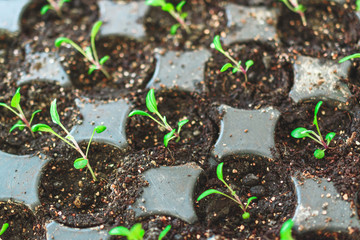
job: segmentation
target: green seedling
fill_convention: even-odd
[[[197,199],[197,201],[198,201],[212,194],[219,194],[224,196],[230,199],[238,204],[239,206],[243,211],[242,218],[245,220],[250,218],[250,213],[246,211],[249,205],[253,200],[257,199],[257,197],[250,197],[247,201],[246,205],[243,204],[239,197],[236,193],[226,182],[223,177],[223,164],[225,163],[221,162],[217,167],[217,171],[216,171],[218,179],[225,184],[225,185],[231,193],[232,196],[226,194],[217,190],[213,189],[209,189],[203,192]]]
[[[60,121],[60,118],[57,109],[56,102],[56,98],[51,104],[50,110],[50,114],[53,122],[61,127],[65,132],[67,134],[66,137],[62,137],[57,133],[49,126],[45,124],[37,124],[32,127],[32,131],[37,132],[47,132],[53,134],[74,149],[82,156],[74,161],[74,167],[77,169],[81,169],[87,167],[91,174],[94,181],[98,181],[91,166],[88,160],[88,154],[91,143],[95,133],[101,133],[106,130],[106,126],[100,125],[95,127],[92,134],[87,146],[85,155],[84,153],[75,139],[70,133],[63,125]]]
[[[129,229],[123,226],[119,226],[112,229],[109,232],[110,235],[114,235],[123,236],[127,237],[127,240],[142,240],[145,233],[145,231],[142,227],[141,223],[136,223]],[[165,227],[165,228],[160,234],[158,238],[158,240],[162,240],[165,236],[170,230],[171,229],[171,225],[169,225]]]
[[[29,129],[33,137],[35,137],[34,133],[31,129],[31,124],[33,120],[35,115],[40,112],[41,112],[41,110],[37,110],[33,112],[31,116],[30,121],[27,120],[20,105],[21,94],[20,93],[20,88],[18,88],[13,96],[9,107],[6,103],[0,103],[0,106],[2,106],[8,109],[14,113],[19,119],[10,129],[9,131],[10,133],[17,128],[19,128],[19,130],[23,130],[26,126]]]
[[[234,58],[232,58],[228,52],[224,51],[221,45],[220,38],[219,34],[214,37],[213,43],[215,47],[215,49],[222,53],[223,55],[229,59],[232,63],[227,63],[224,65],[222,67],[220,71],[223,72],[229,69],[229,68],[233,68],[232,72],[235,73],[236,73],[239,71],[243,73],[245,77],[245,82],[247,82],[248,81],[247,74],[248,69],[254,64],[254,61],[252,60],[247,60],[245,63],[245,68],[241,65],[241,61],[237,62]]]
[[[342,63],[349,60],[356,58],[360,58],[360,53],[356,53],[345,57],[340,60],[339,59],[339,63]]]
[[[281,229],[280,232],[280,240],[295,240],[292,236],[292,228],[294,224],[293,220],[291,219],[288,220],[283,224]]]
[[[152,6],[157,7],[161,7],[163,11],[168,12],[178,23],[173,25],[170,30],[170,34],[175,35],[177,31],[177,30],[180,26],[184,28],[187,33],[189,34],[191,33],[190,29],[185,22],[185,20],[188,15],[188,13],[184,12],[182,12],[182,8],[186,3],[186,1],[184,0],[177,4],[176,7],[171,3],[168,3],[164,0],[146,0],[146,4]]]
[[[360,11],[360,0],[356,0],[356,11]]]
[[[315,158],[320,159],[322,159],[325,155],[325,150],[329,148],[329,145],[335,136],[337,134],[333,132],[328,133],[325,138],[326,142],[324,140],[321,134],[318,123],[317,116],[319,110],[323,102],[319,101],[315,107],[313,124],[315,125],[317,130],[318,134],[313,131],[314,130],[309,130],[305,128],[301,127],[295,129],[291,132],[291,136],[295,138],[303,138],[307,137],[310,138],[324,147],[324,149],[315,149],[314,154]]]
[[[91,47],[88,47],[84,50],[77,44],[71,40],[65,37],[61,37],[56,39],[55,41],[55,45],[56,47],[60,47],[63,43],[69,44],[82,54],[91,64],[90,69],[89,67],[88,73],[89,75],[93,73],[95,70],[99,70],[105,75],[107,79],[111,78],[109,74],[103,65],[110,57],[107,55],[103,57],[99,60],[97,52],[95,46],[95,39],[98,32],[102,24],[102,21],[97,21],[93,26],[91,33]]]
[[[70,2],[72,0],[57,0],[59,1],[53,0],[47,0],[49,4],[44,5],[41,9],[40,11],[41,15],[47,14],[46,13],[50,10],[54,10],[57,14],[58,16],[62,17],[62,14],[61,9],[64,3],[66,2]]]
[[[182,120],[178,122],[178,126],[177,130],[172,128],[168,123],[166,117],[167,116],[162,116],[159,112],[157,108],[156,97],[155,99],[154,89],[151,89],[148,93],[146,99],[146,105],[148,110],[152,113],[156,114],[159,118],[161,122],[156,119],[151,115],[146,112],[139,110],[135,110],[131,112],[127,117],[131,117],[135,115],[139,115],[146,116],[150,118],[154,121],[160,126],[168,131],[168,132],[164,137],[164,143],[165,147],[167,147],[169,141],[176,138],[175,142],[179,142],[180,138],[180,133],[182,126],[183,126],[190,120],[186,119]]]
[[[0,236],[5,233],[6,230],[8,229],[9,225],[8,223],[4,223],[1,228],[0,231]]]
[[[307,26],[307,23],[304,12],[305,14],[306,9],[303,5],[298,3],[298,0],[278,0],[284,3],[290,10],[300,15],[302,22],[303,26]]]

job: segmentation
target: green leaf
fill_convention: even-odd
[[[320,108],[323,102],[324,101],[319,101],[316,106],[314,112],[314,119],[313,124],[317,125],[317,115]]]
[[[294,240],[294,238],[292,236],[292,228],[294,224],[293,220],[292,219],[288,219],[282,226],[280,232],[280,240]]]
[[[73,46],[76,45],[73,41],[65,37],[60,37],[55,40],[55,45],[56,47],[60,47],[63,43],[65,43],[69,44]]]
[[[65,2],[71,2],[71,0],[61,0],[59,4],[60,9],[61,8]]]
[[[250,213],[246,212],[245,212],[242,214],[242,218],[245,220],[250,218]]]
[[[315,158],[320,159],[322,159],[325,155],[325,151],[321,149],[318,149],[314,151],[314,154]]]
[[[91,47],[86,47],[85,49],[85,53],[86,55],[89,59],[93,59],[93,57]]]
[[[186,3],[186,1],[184,0],[182,1],[176,6],[176,10],[179,12],[183,11],[182,10],[182,8]]]
[[[184,119],[184,120],[178,122],[178,127],[180,128],[186,124],[186,123],[190,121],[188,119]]]
[[[164,137],[164,146],[166,147],[168,146],[168,142],[175,136],[173,136],[176,130],[174,128],[171,132],[167,133]]]
[[[223,163],[218,164],[216,172],[217,174],[218,179],[224,182],[223,175],[223,164],[225,163],[221,162]]]
[[[325,138],[325,140],[329,143],[332,141],[336,134],[335,132],[331,132],[327,134]]]
[[[155,96],[154,91],[154,89],[150,89],[146,97],[146,105],[149,111],[153,113],[156,112],[157,112],[157,105]]]
[[[228,68],[233,67],[231,63],[228,63],[224,64],[220,70],[222,72],[226,71]]]
[[[31,128],[32,132],[44,132],[55,133],[50,126],[49,126],[45,124],[35,124],[37,125],[33,125]]]
[[[300,4],[298,6],[293,9],[297,12],[299,12],[297,11],[304,13],[306,11],[306,7],[304,5]]]
[[[0,236],[8,229],[9,225],[8,223],[4,223],[1,228],[0,232]]]
[[[177,23],[177,24],[172,25],[170,29],[170,33],[171,35],[175,35],[177,31],[180,26],[181,25]]]
[[[139,110],[135,110],[131,112],[130,112],[128,116],[129,117],[131,117],[135,115],[140,115],[144,116],[151,117],[151,115],[143,111]]]
[[[54,99],[51,104],[50,109],[50,113],[52,120],[55,124],[61,125],[60,119],[57,109],[56,103],[57,99]]]
[[[102,21],[97,21],[93,26],[91,32],[91,38],[95,38],[100,28],[103,23]]]
[[[17,128],[22,131],[26,126],[23,122],[22,120],[18,120],[11,128],[9,131],[9,133],[10,133]]]
[[[95,131],[98,133],[100,133],[104,132],[107,128],[107,127],[103,125],[100,125],[95,127]]]
[[[308,130],[306,128],[300,127],[295,129],[291,132],[291,136],[295,138],[301,138],[308,137],[309,135]]]
[[[37,110],[33,112],[30,119],[29,123],[31,126],[32,120],[33,122],[34,116],[38,113],[42,111],[43,110]]]
[[[175,10],[174,5],[170,3],[166,3],[166,4],[162,6],[162,10],[168,12],[174,11]]]
[[[125,227],[121,226],[117,226],[119,227],[116,227],[110,230],[109,233],[111,235],[127,236],[131,235],[130,234],[130,230],[129,230]]]
[[[141,223],[137,223],[133,225],[130,230],[130,234],[132,238],[132,239],[136,240],[140,240],[143,239],[144,233],[145,235],[145,231],[142,227]]]
[[[238,69],[237,68],[233,68],[232,73],[234,74],[238,72]]]
[[[186,12],[184,12],[180,14],[180,17],[184,20],[188,15],[188,13]]]
[[[102,65],[111,58],[109,57],[111,56],[105,55],[107,56],[102,57],[99,62],[100,64],[101,65]]]
[[[146,0],[146,5],[155,6],[155,7],[160,6],[166,5],[164,4],[166,3],[165,0]]]
[[[356,0],[356,11],[360,11],[360,0]]]
[[[247,71],[252,65],[253,67],[254,61],[253,60],[249,60],[245,62],[246,70]]]
[[[250,197],[247,201],[247,207],[252,201],[257,199],[257,197],[253,196],[254,197]]]
[[[44,5],[41,9],[40,13],[42,14],[40,15],[43,15],[47,13],[47,11],[51,9],[51,7],[48,3],[47,5]]]
[[[338,62],[341,63],[342,63],[348,60],[356,58],[360,58],[360,53],[357,53],[350,55],[343,58]],[[360,5],[360,1],[356,1],[359,2]]]
[[[223,193],[217,190],[213,189],[209,189],[205,191],[197,198],[197,202],[198,201],[202,199],[207,196],[211,195],[212,194],[218,194],[223,195]]]
[[[220,36],[218,35],[216,35],[213,40],[213,43],[215,47],[215,49],[221,52],[222,52],[224,51],[221,45],[220,38]]]
[[[18,88],[15,93],[11,101],[11,107],[15,108],[19,108],[20,104],[20,99],[21,97],[20,92],[20,88]]]
[[[91,75],[96,69],[97,71],[97,66],[93,65],[92,64],[89,68],[88,73],[88,75]]]
[[[81,169],[86,167],[88,162],[88,160],[83,158],[79,158],[75,160],[74,163],[74,167],[77,169]]]
[[[158,240],[162,240],[171,229],[172,226],[171,225],[167,225],[164,229],[159,235]]]

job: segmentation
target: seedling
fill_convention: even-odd
[[[0,231],[0,236],[5,233],[6,230],[8,229],[9,225],[8,223],[4,223],[1,228]]]
[[[110,235],[114,235],[123,236],[127,237],[128,240],[142,240],[145,233],[145,231],[142,227],[141,223],[135,223],[130,229],[130,230],[123,226],[119,226],[112,229],[109,232]],[[171,225],[169,225],[165,227],[165,228],[160,234],[158,238],[158,240],[162,240],[165,236],[170,230],[171,229]]]
[[[150,118],[154,121],[160,126],[168,131],[168,132],[164,137],[164,143],[165,147],[167,147],[169,141],[176,138],[175,142],[179,142],[180,138],[180,133],[182,126],[183,126],[190,120],[186,119],[182,120],[178,122],[178,126],[177,130],[172,128],[168,123],[166,117],[167,116],[163,116],[158,112],[156,100],[154,92],[154,89],[151,89],[148,93],[146,99],[146,104],[147,108],[151,113],[155,113],[159,118],[161,122],[156,119],[151,115],[146,112],[139,110],[135,110],[131,112],[127,117],[131,117],[135,115],[139,115],[146,116]]]
[[[356,58],[360,58],[360,53],[356,53],[345,57],[340,60],[339,59],[339,63],[343,63],[343,62]],[[360,4],[360,0],[359,0],[359,4]]]
[[[95,70],[99,70],[105,75],[107,79],[111,78],[109,74],[103,65],[110,57],[107,55],[103,57],[99,60],[97,52],[95,46],[95,39],[98,32],[102,24],[102,21],[97,21],[93,26],[91,33],[91,47],[88,47],[84,50],[77,44],[68,38],[64,37],[57,38],[55,41],[55,45],[56,47],[60,47],[63,43],[69,44],[82,54],[91,64],[89,68],[88,73],[89,75],[93,73]]]
[[[319,101],[315,107],[313,124],[315,125],[317,130],[318,134],[316,133],[312,130],[307,130],[306,128],[300,127],[295,129],[291,132],[291,136],[295,138],[303,138],[308,137],[310,138],[324,147],[324,149],[315,149],[314,154],[315,158],[320,159],[322,159],[325,155],[325,150],[329,148],[329,145],[335,136],[337,134],[333,132],[328,133],[325,138],[326,142],[324,140],[322,136],[318,125],[317,114],[323,102]]]
[[[88,154],[91,143],[95,133],[100,133],[106,130],[106,126],[100,125],[95,127],[92,134],[87,146],[85,155],[84,153],[75,139],[63,125],[60,121],[60,118],[58,112],[57,113],[56,98],[51,104],[50,110],[50,114],[53,122],[58,125],[64,130],[67,135],[65,138],[61,136],[57,133],[49,126],[45,124],[37,124],[32,127],[32,131],[37,132],[48,132],[56,136],[71,147],[75,149],[82,157],[78,158],[74,161],[74,167],[77,169],[81,169],[87,167],[92,175],[94,181],[98,181],[92,169],[88,160]]]
[[[14,129],[19,128],[19,130],[23,130],[26,126],[29,129],[33,137],[35,137],[34,133],[31,129],[31,124],[33,120],[35,115],[40,112],[41,112],[41,110],[37,110],[33,112],[31,116],[30,121],[27,120],[20,105],[21,94],[20,93],[20,88],[18,88],[13,96],[9,107],[6,103],[0,103],[0,106],[2,106],[8,109],[14,113],[20,119],[10,128],[9,132],[11,133]]]
[[[293,220],[291,219],[288,220],[283,224],[281,229],[280,232],[280,240],[295,240],[292,236],[292,228],[294,224]]]
[[[234,58],[232,58],[228,52],[224,51],[221,45],[220,38],[219,34],[214,37],[213,43],[215,47],[215,49],[219,51],[220,52],[231,61],[233,62],[231,63],[227,63],[224,65],[222,67],[220,71],[223,72],[229,69],[229,68],[233,68],[232,72],[235,73],[236,73],[239,71],[243,73],[245,77],[245,82],[247,82],[248,81],[247,74],[248,69],[254,64],[254,61],[252,60],[247,60],[245,63],[245,68],[241,65],[241,61],[237,62]]]
[[[202,193],[197,199],[197,201],[198,201],[209,195],[214,194],[219,194],[224,196],[230,199],[238,204],[239,206],[243,211],[242,217],[244,220],[249,219],[250,215],[250,213],[246,211],[249,205],[253,200],[257,199],[257,197],[250,197],[247,201],[246,205],[243,204],[239,197],[236,193],[225,181],[223,177],[223,164],[225,163],[221,162],[217,167],[217,171],[216,171],[218,179],[224,183],[231,193],[232,197],[224,193],[214,189],[209,189]]]
[[[303,26],[307,26],[307,23],[304,12],[306,11],[306,9],[303,5],[298,3],[298,0],[279,0],[282,2],[292,11],[300,15],[302,22]]]
[[[40,12],[42,16],[43,15],[45,14],[50,10],[54,10],[60,18],[61,16],[62,18],[62,14],[61,9],[64,3],[66,2],[70,2],[72,0],[47,0],[49,4],[47,4],[42,7]]]
[[[146,4],[152,6],[157,7],[161,7],[163,11],[168,12],[178,23],[171,26],[170,33],[175,36],[177,30],[180,26],[184,28],[187,33],[189,34],[191,33],[190,29],[185,22],[185,20],[188,15],[188,13],[184,12],[182,12],[182,8],[186,3],[186,1],[184,0],[177,4],[176,7],[171,3],[168,3],[164,0],[146,0]]]

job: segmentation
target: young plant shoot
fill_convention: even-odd
[[[60,18],[61,16],[62,18],[62,14],[61,9],[64,3],[66,2],[70,2],[72,0],[47,0],[49,4],[47,4],[42,7],[40,12],[42,16],[43,15],[45,14],[50,10],[54,10]]]
[[[340,60],[339,59],[339,63],[342,63],[349,60],[356,58],[360,58],[360,53],[356,53],[345,57]]]
[[[298,3],[298,0],[279,0],[282,2],[292,11],[300,15],[302,22],[303,26],[307,26],[307,22],[305,16],[304,12],[305,14],[306,9],[303,5]]]
[[[51,117],[53,122],[58,125],[64,130],[67,135],[66,137],[62,137],[57,133],[49,126],[45,124],[37,124],[32,127],[33,132],[48,132],[54,135],[73,148],[82,156],[74,161],[74,167],[77,169],[81,169],[87,167],[91,174],[94,181],[97,181],[97,179],[92,168],[91,168],[90,164],[88,160],[88,154],[91,143],[95,133],[100,133],[106,130],[106,126],[100,125],[95,127],[92,134],[87,146],[85,155],[84,153],[75,139],[63,125],[60,121],[60,118],[58,112],[57,113],[56,98],[51,104],[50,111]]]
[[[188,13],[184,12],[182,12],[182,8],[186,3],[186,1],[184,0],[177,4],[176,7],[171,3],[168,3],[164,0],[146,0],[146,4],[152,6],[157,7],[161,7],[163,11],[168,12],[178,23],[173,25],[170,30],[170,34],[175,35],[177,31],[177,30],[180,26],[185,29],[185,31],[189,34],[191,33],[190,29],[185,22],[185,20],[188,15]]]
[[[109,234],[112,235],[124,236],[128,239],[126,240],[142,240],[145,233],[145,231],[142,227],[141,223],[135,223],[130,229],[130,230],[123,226],[119,226],[114,228],[109,231]],[[171,225],[167,225],[164,229],[160,234],[158,238],[158,240],[162,240],[170,230],[171,229]]]
[[[231,193],[232,197],[224,193],[214,189],[209,189],[202,193],[197,199],[197,201],[198,201],[209,195],[214,194],[219,194],[224,196],[230,199],[238,204],[239,206],[243,211],[242,217],[244,220],[249,219],[250,215],[250,213],[246,211],[249,205],[253,200],[257,199],[257,197],[250,197],[247,201],[247,203],[244,207],[244,205],[237,194],[236,193],[225,181],[223,177],[223,171],[222,171],[224,162],[223,164],[223,162],[217,166],[217,171],[216,171],[218,179],[224,183]]]
[[[288,219],[282,226],[282,227],[280,231],[280,240],[295,240],[292,236],[292,228],[294,224],[294,223],[292,219]]]
[[[224,51],[221,45],[220,38],[219,34],[214,37],[213,43],[215,47],[216,51],[217,50],[230,60],[233,63],[227,63],[224,65],[223,66],[220,71],[223,72],[229,69],[229,68],[233,68],[232,72],[235,73],[239,71],[243,73],[245,77],[245,82],[247,82],[248,81],[247,74],[248,69],[254,64],[254,61],[252,60],[247,60],[245,63],[245,68],[241,65],[241,61],[237,62],[234,58],[232,58],[228,52]]]
[[[324,140],[321,134],[318,123],[317,116],[319,110],[323,102],[319,101],[315,107],[313,124],[315,125],[317,130],[318,134],[313,131],[314,130],[309,130],[305,128],[301,127],[295,129],[291,132],[291,136],[295,138],[303,138],[308,137],[310,138],[324,147],[324,149],[315,149],[314,154],[315,158],[320,159],[322,159],[325,155],[325,150],[328,149],[330,143],[333,139],[335,137],[336,133],[332,132],[328,133],[325,138],[326,142]]]
[[[154,89],[151,89],[148,93],[146,99],[146,105],[148,110],[152,113],[156,114],[161,121],[159,121],[154,117],[146,112],[139,110],[135,110],[131,112],[127,117],[131,117],[135,115],[139,115],[146,116],[150,118],[163,128],[167,130],[168,132],[164,137],[164,143],[165,147],[167,147],[169,141],[176,138],[175,142],[179,142],[180,138],[180,133],[182,126],[183,126],[190,120],[186,119],[182,120],[178,122],[178,126],[177,130],[172,128],[168,123],[166,117],[167,116],[162,116],[159,112],[157,108],[156,97],[155,99]]]
[[[8,229],[9,225],[8,223],[4,223],[1,228],[0,231],[0,236],[5,233],[6,230]]]
[[[18,88],[13,96],[9,107],[6,103],[0,103],[0,106],[2,106],[8,109],[14,113],[19,119],[10,129],[9,132],[11,133],[14,129],[19,128],[19,130],[23,130],[26,126],[29,129],[33,137],[35,137],[34,133],[31,128],[31,124],[33,120],[35,115],[40,112],[41,112],[41,110],[37,110],[33,112],[31,116],[30,121],[27,120],[20,105],[21,94],[20,93],[20,88]]]
[[[105,75],[107,79],[110,79],[111,77],[103,65],[110,57],[107,55],[103,57],[99,60],[97,52],[95,46],[95,39],[98,32],[102,24],[102,21],[97,21],[93,26],[91,33],[91,47],[88,47],[84,50],[77,44],[71,40],[65,37],[61,37],[56,39],[55,41],[55,45],[56,47],[60,47],[63,43],[69,44],[82,54],[91,64],[90,69],[89,67],[88,73],[89,75],[93,73],[95,70],[99,70]]]

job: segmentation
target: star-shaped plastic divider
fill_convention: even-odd
[[[279,41],[276,32],[276,28],[279,12],[277,9],[264,7],[249,7],[237,5],[237,4],[230,3],[225,6],[225,8],[228,20],[228,25],[230,28],[230,30],[226,37],[223,40],[225,45],[229,45],[236,42],[241,42],[254,40],[263,42],[274,41]]]
[[[3,200],[12,199],[19,202],[22,202],[34,210],[40,203],[38,196],[38,189],[40,178],[42,168],[48,161],[44,156],[40,155],[39,156],[35,155],[34,156],[26,155],[21,156],[9,154],[0,151],[0,176],[2,176],[2,180],[0,182],[0,199]]]
[[[302,233],[306,232],[319,231],[319,230],[329,232],[348,232],[350,228],[356,228],[360,229],[360,223],[355,209],[351,206],[350,202],[345,201],[336,190],[332,182],[328,182],[326,178],[306,179],[300,180],[293,176],[292,179],[295,184],[296,193],[298,202],[293,220],[294,220],[294,230]]]
[[[193,198],[193,194],[197,179],[203,170],[194,163],[188,163],[184,165],[168,167],[159,167],[161,168],[147,170],[143,175],[145,179],[149,182],[149,186],[145,188],[141,197],[137,199],[134,205],[134,210],[137,217],[155,215],[168,215],[177,217],[191,224],[195,222],[197,218],[194,208]]]
[[[195,92],[193,91],[201,92],[205,90],[204,77],[204,72],[205,64],[208,60],[211,54],[208,50],[196,50],[198,51],[185,52],[181,53],[179,52],[169,51],[163,55],[157,54],[155,55],[157,60],[156,67],[154,74],[152,78],[149,82],[147,86],[149,88],[154,88],[158,89],[162,87],[170,89],[178,89],[182,91]]]
[[[106,230],[101,230],[101,228],[99,227],[85,228],[84,229],[68,227],[54,221],[52,221],[46,225],[47,232],[46,235],[46,239],[49,240],[83,240],[105,240],[110,239],[110,236]]]
[[[96,126],[100,125],[104,125],[108,128],[104,132],[94,135],[94,141],[107,144],[112,145],[119,148],[126,148],[128,145],[126,138],[125,128],[127,116],[130,111],[131,105],[124,100],[120,100],[112,102],[102,103],[90,103],[87,99],[82,102],[78,99],[76,99],[76,103],[80,110],[80,112],[83,116],[83,121],[81,125],[76,125],[70,132],[75,138],[78,142],[85,141],[89,140],[93,131]]]
[[[294,84],[289,94],[290,97],[296,102],[308,99],[312,99],[334,100],[344,102],[352,95],[346,83],[340,81],[341,78],[347,78],[352,62],[348,61],[340,64],[334,61],[303,56],[298,56],[294,63]]]
[[[275,126],[280,115],[279,111],[270,107],[270,108],[255,110],[246,110],[236,109],[225,105],[221,105],[218,110],[225,115],[221,121],[219,137],[216,142],[212,153],[215,158],[220,159],[226,156],[236,154],[254,154],[264,156],[269,158],[273,158],[270,149],[274,147],[274,132]]]
[[[0,33],[4,33],[11,35],[18,33],[20,29],[20,19],[23,12],[26,7],[30,1],[31,0],[0,0]]]
[[[125,36],[130,38],[139,39],[143,39],[146,35],[146,34],[142,19],[145,15],[149,8],[144,1],[135,1],[127,3],[123,2],[119,2],[107,0],[101,0],[98,2],[100,10],[100,20],[104,22],[100,30],[100,35],[103,36]]]

